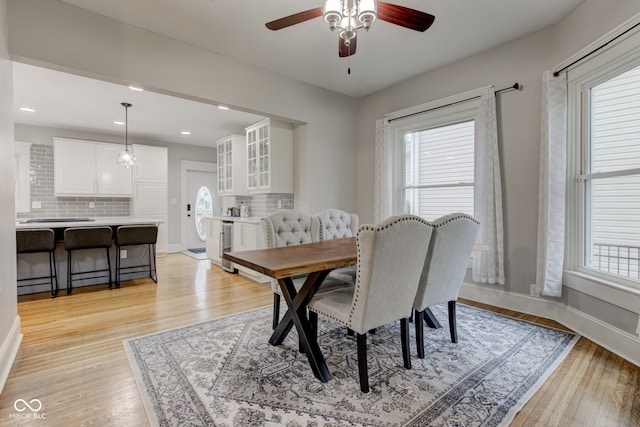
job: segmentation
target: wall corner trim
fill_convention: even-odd
[[[640,367],[640,338],[619,329],[596,318],[560,302],[549,300],[487,287],[483,287],[472,283],[463,283],[460,293],[460,297],[474,301],[533,315],[544,317],[558,322],[615,354]]]
[[[0,347],[0,394],[3,390],[18,351],[23,335],[20,331],[20,317],[16,316],[9,333],[5,338]]]

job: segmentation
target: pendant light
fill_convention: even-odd
[[[125,102],[120,103],[125,109],[125,148],[118,156],[117,162],[121,164],[126,168],[128,168],[134,165],[136,159],[134,155],[128,151],[128,108],[132,106],[132,104]]]

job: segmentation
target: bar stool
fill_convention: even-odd
[[[54,250],[55,252],[55,234],[53,229],[31,229],[27,230],[16,230],[16,244],[17,254],[38,253],[42,253],[47,252],[49,257],[49,276],[43,276],[17,279],[17,282],[38,280],[43,279],[48,279],[48,282],[37,283],[40,285],[50,282],[51,288],[51,297],[55,298],[58,290],[57,271]],[[16,285],[20,287],[38,285],[32,283],[28,285]]]
[[[120,279],[121,273],[149,272],[149,277],[157,284],[156,257],[155,246],[157,241],[158,227],[155,225],[133,225],[131,226],[119,226],[116,231],[116,287],[120,288]],[[120,248],[127,246],[133,246],[136,245],[148,245],[148,263],[146,264],[122,267],[120,256]]]
[[[112,288],[112,282],[110,256],[110,249],[113,243],[113,230],[109,227],[74,227],[65,229],[64,234],[64,246],[67,253],[67,294],[71,293],[73,281],[86,279],[108,277],[109,281],[109,288]],[[85,271],[72,272],[72,252],[78,250],[95,249],[104,248],[106,253],[108,268]],[[104,273],[87,277],[85,275],[91,273]],[[73,276],[83,275],[83,277],[74,280]]]

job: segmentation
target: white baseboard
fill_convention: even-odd
[[[504,290],[486,286],[481,286],[471,283],[464,283],[460,292],[460,297],[474,301],[554,320],[571,329],[579,334],[634,364],[640,367],[640,338],[612,326],[590,315],[557,301],[504,291]]]
[[[181,244],[171,244],[167,246],[169,247],[168,248],[167,252],[170,253],[178,253],[182,251],[183,250],[181,246]]]
[[[23,336],[20,332],[20,317],[16,316],[13,323],[12,328],[0,347],[0,394],[3,389],[8,377],[19,348]]]

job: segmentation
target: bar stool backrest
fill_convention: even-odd
[[[28,230],[16,230],[16,241],[17,253],[26,253],[49,252],[55,250],[55,232],[51,229],[32,229]]]
[[[73,250],[99,248],[110,248],[113,243],[113,233],[111,227],[77,227],[75,228],[67,228],[64,232],[64,246],[66,251]]]
[[[139,225],[135,226],[119,226],[116,233],[116,244],[119,246],[140,245],[147,244],[156,244],[157,240],[158,228],[156,225]]]

